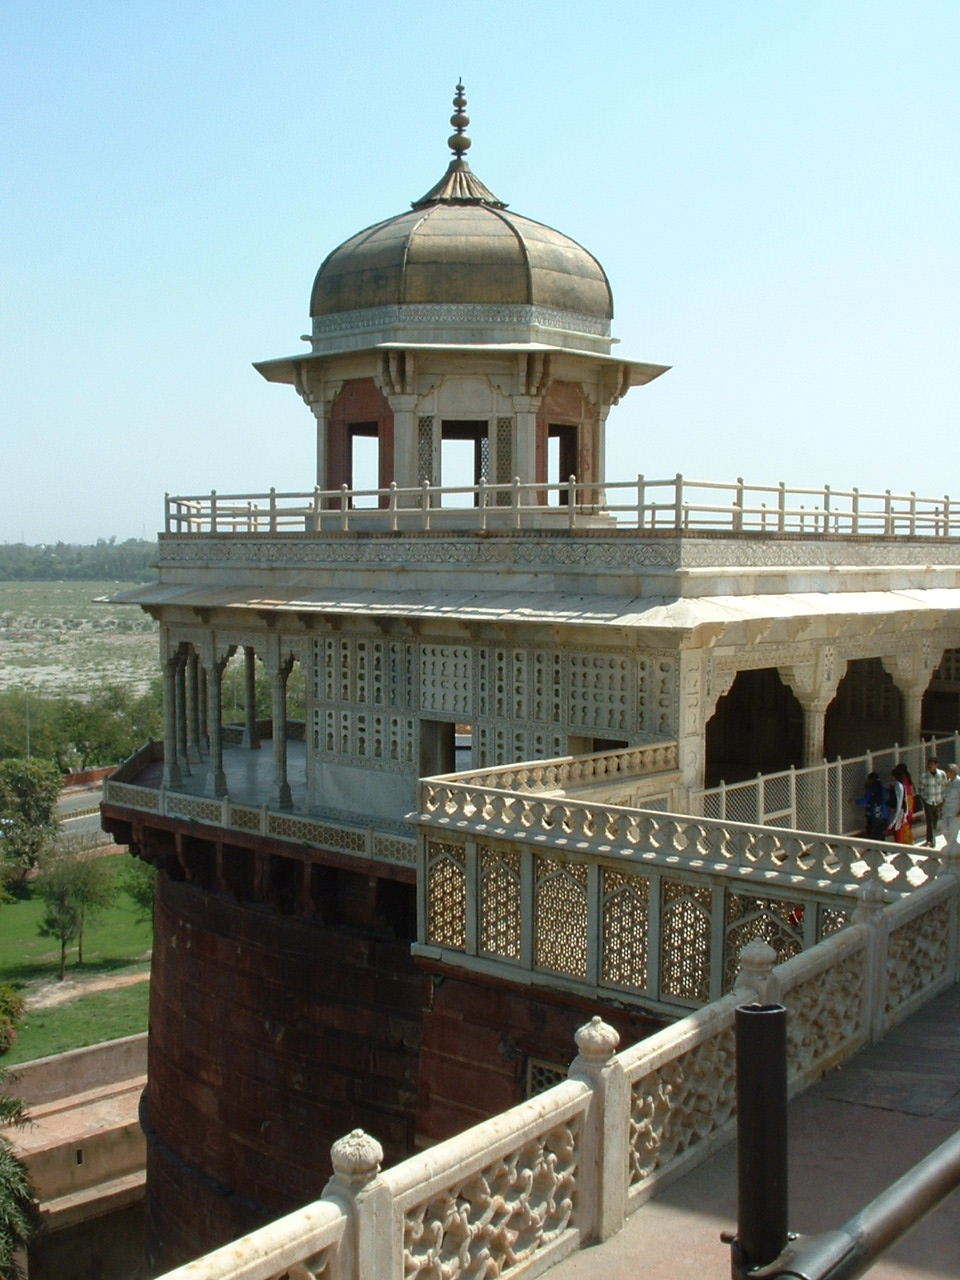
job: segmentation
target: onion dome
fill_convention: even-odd
[[[453,156],[442,179],[407,211],[356,233],[329,254],[316,275],[311,298],[314,352],[357,349],[361,333],[364,347],[389,342],[420,343],[532,343],[609,352],[613,297],[603,267],[587,250],[559,231],[512,212],[471,170],[464,156],[471,143],[464,131],[469,122],[462,83],[457,85],[451,122],[455,131],[448,141]]]

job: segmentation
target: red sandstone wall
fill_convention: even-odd
[[[160,876],[152,978],[148,1108],[148,1229],[154,1262],[167,1268],[320,1195],[328,1176],[330,1143],[356,1126],[364,1127],[382,1142],[390,1163],[412,1150],[417,1056],[425,980],[411,964],[408,941],[394,939],[375,913],[375,880],[345,873],[340,882],[336,925],[284,916]]]
[[[431,1004],[423,1020],[417,1112],[417,1145],[427,1146],[524,1100],[528,1058],[555,1063],[565,1071],[576,1055],[575,1031],[598,1012],[621,1033],[621,1048],[635,1043],[664,1025],[640,1014],[606,1008],[541,989],[510,987],[450,974],[439,974],[434,978]]]

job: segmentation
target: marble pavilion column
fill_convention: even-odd
[[[191,773],[189,764],[186,687],[186,677],[187,657],[186,652],[182,647],[176,658],[175,685],[176,728],[177,738],[177,752],[182,775],[187,776]]]
[[[195,648],[191,646],[187,657],[186,674],[187,734],[188,752],[193,754],[194,759],[199,761],[201,757],[201,740],[200,719],[199,657]]]
[[[205,786],[205,794],[218,798],[224,797],[227,793],[226,777],[223,767],[222,712],[222,677],[226,659],[214,659],[207,671],[207,718],[209,737],[209,764]]]
[[[181,785],[182,779],[178,755],[178,740],[176,706],[178,657],[175,655],[164,660],[162,667],[163,688],[164,740],[164,763],[162,785],[166,788],[174,788]]]
[[[287,757],[287,711],[286,704],[287,682],[292,666],[292,658],[284,662],[278,662],[276,669],[271,672],[273,754],[274,766],[274,776],[271,798],[272,806],[279,809],[292,809],[292,795],[288,780]]]
[[[255,650],[253,646],[243,645],[244,661],[244,728],[241,742],[242,746],[251,749],[260,749],[261,743],[257,724]]]

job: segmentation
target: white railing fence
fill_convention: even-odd
[[[888,906],[876,881],[865,887],[851,925],[777,968],[771,948],[758,941],[745,948],[733,992],[619,1054],[617,1033],[596,1016],[577,1033],[578,1052],[567,1081],[382,1173],[380,1144],[359,1129],[333,1145],[334,1173],[320,1201],[173,1272],[161,1280],[286,1280],[318,1275],[330,1280],[470,1280],[480,1275],[534,1276],[589,1241],[615,1235],[629,1215],[663,1186],[702,1161],[733,1136],[735,1123],[734,1012],[739,1003],[783,1001],[788,1010],[788,1080],[794,1094],[885,1032],[957,978],[957,875],[952,872]]]
[[[211,493],[165,497],[165,531],[170,534],[328,532],[375,528],[393,531],[444,527],[444,513],[457,512],[457,527],[464,527],[465,516],[476,529],[524,527],[526,516],[552,509],[561,525],[595,524],[597,515],[614,516],[619,527],[648,531],[706,530],[728,532],[944,537],[960,535],[960,504],[953,504],[949,496],[919,497],[914,493],[874,493],[830,488],[789,488],[783,483],[771,485],[696,480],[679,474],[671,478],[653,481],[640,474],[635,480],[602,484],[571,478],[558,483],[512,481],[508,483],[449,487],[430,485],[354,490],[347,487],[290,492],[269,491],[249,494]]]
[[[936,754],[941,764],[960,760],[960,733],[953,734],[906,746],[895,744],[889,748],[811,766],[758,775],[752,779],[690,791],[690,811],[707,817],[767,826],[820,831],[835,835],[860,833],[865,828],[864,807],[856,803],[863,797],[867,774],[876,771],[886,787],[892,768],[901,761],[907,765],[915,782],[919,777],[930,754]]]

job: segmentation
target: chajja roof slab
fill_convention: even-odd
[[[152,608],[222,610],[276,614],[364,616],[417,620],[446,620],[511,624],[531,623],[692,633],[701,628],[727,628],[741,623],[810,622],[822,619],[835,625],[849,620],[861,626],[868,619],[878,624],[917,621],[920,613],[934,626],[953,619],[960,623],[960,588],[920,589],[893,591],[732,595],[677,599],[590,595],[481,592],[476,593],[368,590],[335,591],[294,589],[264,592],[238,587],[220,588],[191,585],[157,584],[128,590],[110,598],[112,603],[130,603]]]

